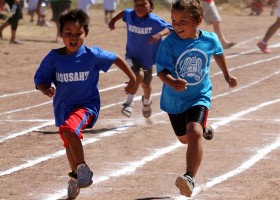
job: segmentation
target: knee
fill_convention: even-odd
[[[194,129],[191,130],[187,132],[188,140],[191,141],[196,141],[202,138],[202,133],[201,133],[198,131]]]

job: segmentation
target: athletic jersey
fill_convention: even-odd
[[[209,75],[210,73],[210,61],[213,55],[218,55],[223,53],[223,49],[216,34],[213,32],[209,33],[200,29],[200,37],[193,39],[180,39],[175,32],[171,33],[162,43],[158,51],[156,62],[157,74],[164,70],[168,70],[175,79],[184,79],[188,82],[186,91],[177,91],[165,84],[163,84],[160,105],[161,109],[170,114],[179,114],[194,106],[199,105],[205,106],[209,109],[211,104],[212,86]]]
[[[153,44],[149,44],[149,41],[153,35],[161,31],[166,28],[172,29],[171,25],[162,20],[161,18],[151,13],[145,18],[139,18],[133,9],[124,9],[123,21],[127,24],[127,33],[126,56],[127,59],[134,59],[138,61],[144,68],[151,68],[155,63],[155,59],[159,46],[162,41],[162,39]]]
[[[58,53],[58,49],[51,50],[48,55],[44,58],[35,74],[34,81],[36,86],[40,83],[47,83],[50,87],[53,83],[57,89],[53,99],[54,113],[56,126],[63,125],[69,114],[75,109],[81,107],[86,108],[93,112],[95,119],[93,123],[87,127],[91,128],[96,120],[100,109],[100,97],[98,88],[99,72],[102,71],[106,72],[114,62],[116,59],[116,54],[101,49],[97,47],[93,47],[89,48],[83,45],[82,45],[78,51],[70,55],[62,55]]]

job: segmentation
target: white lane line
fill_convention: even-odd
[[[259,84],[264,81],[267,80],[273,76],[280,74],[280,71],[276,71],[269,75],[265,76],[260,79],[254,81],[246,85],[242,86],[238,86],[238,87],[231,90],[228,91],[230,92],[226,92],[222,94],[215,95],[215,96],[211,98],[212,100],[223,96],[229,95],[229,94],[244,90],[245,89],[253,86]]]
[[[36,90],[29,90],[31,91],[19,92],[13,93],[0,95],[0,99],[3,98],[14,96],[25,94],[36,92],[38,91]],[[257,48],[253,49],[247,51],[241,52],[237,54],[231,55],[226,56],[226,59],[229,59],[237,57],[243,55],[247,55],[245,54],[251,53],[255,51],[259,51],[259,49]],[[236,46],[236,47],[247,43],[251,42],[251,40],[257,39],[261,37],[262,36],[258,36],[252,39],[241,42],[239,42]],[[279,47],[280,43],[277,43],[273,45],[270,45],[270,47]],[[119,69],[117,68],[113,68],[115,69],[111,69],[106,73],[116,71]],[[117,87],[122,86],[123,86],[123,84],[121,84]],[[212,59],[211,61],[213,62],[214,60]],[[153,74],[154,76],[157,74]]]
[[[94,176],[94,180],[93,184],[97,184],[111,179],[112,178],[118,177],[131,174],[137,170],[137,168],[144,166],[147,163],[155,160],[161,157],[166,154],[171,152],[179,147],[183,146],[182,145],[181,143],[177,142],[167,147],[159,149],[156,149],[153,154],[150,155],[145,157],[141,160],[127,163],[127,166],[119,170],[115,170],[111,173],[105,176],[95,177]],[[60,190],[55,192],[55,194],[49,195],[46,198],[42,197],[43,198],[46,200],[51,200],[60,199],[64,197],[67,192],[67,190],[66,189],[62,189]]]
[[[221,94],[216,95],[212,97],[213,100],[217,98],[231,94],[235,92],[238,92],[245,89],[253,86],[257,84],[260,84],[261,82],[266,80],[272,77],[273,76],[278,75],[280,72],[280,71],[278,71],[264,77],[248,84],[244,86],[237,87],[236,89],[233,89],[228,92]],[[101,110],[107,109],[117,105],[120,105],[124,102],[122,101],[123,102],[112,103],[114,104],[109,104],[105,106],[101,107]],[[9,135],[10,138],[7,139],[5,138],[0,139],[0,143],[14,137],[13,135],[19,136],[24,134],[13,133],[9,133],[5,135]],[[135,101],[139,101],[141,100],[141,96],[136,96],[134,99]],[[28,132],[27,129],[21,132],[26,134],[35,130],[32,129],[32,130]],[[160,92],[158,93],[153,93],[152,95],[153,97],[158,96],[161,94]],[[43,128],[44,126],[40,127]],[[0,114],[1,116],[1,112]],[[46,126],[48,126],[47,124]],[[53,123],[54,125],[54,122]]]
[[[119,170],[113,170],[113,172],[107,176],[95,177],[95,181],[94,184],[109,180],[111,178],[117,177],[125,175],[129,175],[137,170],[137,168],[143,167],[147,163],[155,160],[167,154],[184,145],[178,142],[177,142],[167,147],[158,149],[156,149],[151,155],[144,157],[141,161],[128,162],[126,166]],[[242,111],[232,115],[225,120],[216,123],[213,127],[217,128],[220,126],[222,126],[238,120],[239,117],[243,116],[256,111],[260,109],[280,102],[280,98],[272,101],[266,102]],[[277,144],[273,143],[271,146],[274,148],[264,148],[259,150],[258,153],[246,162],[241,165],[243,170],[243,171],[249,168],[264,157],[267,154],[276,148],[280,145],[280,137]],[[195,188],[194,195],[196,195],[204,189],[202,188],[210,188],[213,183],[217,184],[227,179],[223,179],[214,179],[215,181],[205,184],[200,187]],[[66,189],[62,189],[49,196],[44,200],[50,200],[59,199],[65,196],[66,192]],[[188,199],[187,197],[179,196],[180,197],[173,197],[178,200],[181,199]],[[240,173],[239,167],[234,170]],[[230,177],[237,174],[231,173],[232,176],[227,176]],[[244,168],[245,165],[248,168]]]
[[[32,90],[21,92],[12,93],[0,95],[0,99],[3,98],[15,96],[26,94],[33,93],[33,92],[37,92],[39,91],[35,89],[33,90]],[[108,70],[108,72],[107,73],[115,71],[117,71],[117,69],[115,68],[113,69]]]
[[[47,122],[42,124],[38,126],[33,127],[29,129],[24,130],[20,132],[7,134],[9,136],[3,137],[5,138],[0,138],[0,143],[2,143],[3,142],[17,137],[20,136],[27,134],[33,131],[35,131],[39,129],[47,126],[54,125],[54,121],[50,121],[52,122]]]
[[[238,113],[234,114],[229,117],[227,117],[227,119],[221,121],[215,122],[212,124],[210,125],[215,129],[216,129],[220,126],[222,126],[231,122],[232,121],[238,120],[240,117],[252,112],[256,111],[262,108],[273,104],[278,103],[280,102],[280,99],[275,99],[275,100],[262,103],[254,107],[249,108]]]
[[[265,157],[267,155],[274,150],[280,147],[280,137],[278,137],[275,142],[272,143],[258,150],[257,152],[258,153],[253,156],[247,161],[243,163],[238,167],[235,169],[224,174],[214,178],[210,181],[206,183],[195,188],[193,196],[195,196],[201,192],[202,191],[212,187],[229,179],[232,177],[237,175],[241,173],[250,168]]]
[[[251,67],[251,66],[265,62],[268,62],[273,60],[278,59],[280,58],[280,56],[276,56],[266,59],[257,61],[250,63],[248,63],[244,65],[238,66],[234,68],[231,68],[230,71],[231,71],[247,67]],[[44,105],[52,103],[52,101],[48,101],[40,104],[27,107],[18,109],[5,112],[1,113],[0,112],[0,116],[8,114],[10,114],[26,110],[35,108],[40,106],[44,106]],[[122,87],[126,86],[124,85],[126,84],[120,84],[118,85],[117,85],[103,89],[100,89],[100,92],[103,92],[108,91]],[[218,72],[211,75],[210,78],[212,78],[214,77],[222,74],[222,72]],[[117,103],[117,105],[122,104],[123,102],[121,103]],[[153,74],[154,77],[157,74]],[[110,107],[109,104],[108,107]]]
[[[48,160],[54,159],[63,155],[65,155],[65,149],[63,149],[51,154],[30,160],[25,163],[9,169],[5,171],[1,171],[0,173],[0,177],[3,176],[8,175],[35,165]],[[122,133],[128,128],[134,125],[131,122],[126,125],[119,126],[119,127],[109,131],[104,132],[95,138],[87,139],[82,142],[84,146],[90,144],[91,144],[105,137],[113,136],[113,135]]]
[[[5,112],[0,113],[0,116],[14,113],[23,111],[31,109],[38,107],[47,105],[48,104],[52,103],[52,101],[47,101],[49,102],[46,102],[39,104],[23,108],[12,110]]]

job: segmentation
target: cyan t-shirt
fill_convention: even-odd
[[[158,51],[156,58],[156,65],[157,73],[159,73],[163,70],[168,70],[174,78],[184,79],[188,82],[186,91],[177,91],[165,84],[163,84],[160,105],[162,110],[170,114],[179,114],[194,106],[199,105],[205,106],[209,109],[211,104],[212,86],[209,75],[210,73],[210,61],[213,55],[223,54],[223,49],[216,34],[213,32],[208,32],[201,30],[198,38],[192,39],[180,39],[175,32],[171,33],[162,43]]]

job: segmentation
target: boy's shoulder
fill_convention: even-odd
[[[207,37],[217,37],[217,34],[215,32],[211,32],[200,29],[201,35]]]

